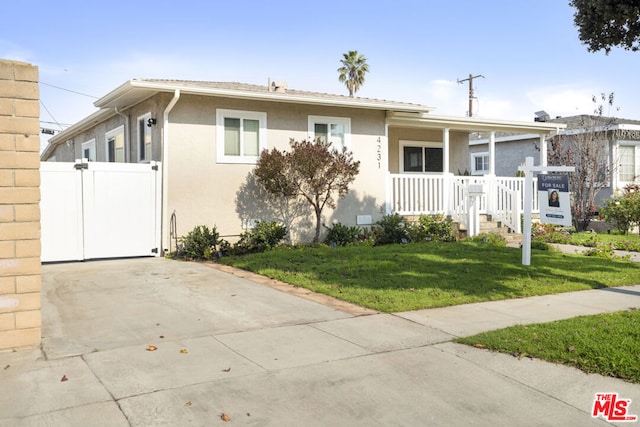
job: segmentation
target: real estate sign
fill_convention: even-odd
[[[540,217],[541,222],[569,227],[572,225],[570,196],[568,175],[563,175],[555,174],[553,175],[539,174],[537,187],[539,199]]]

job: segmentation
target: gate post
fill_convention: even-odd
[[[39,206],[40,196],[40,160],[39,156],[40,146],[38,68],[26,63],[0,59],[0,350],[37,347],[41,339],[41,313],[40,210]]]

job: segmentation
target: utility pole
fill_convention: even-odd
[[[469,78],[461,80],[459,78],[457,81],[458,84],[461,84],[467,81],[469,82],[469,102],[468,117],[472,117],[473,113],[472,112],[473,106],[472,108],[474,95],[473,84],[473,79],[476,78],[485,77],[482,75],[475,75],[469,74]]]

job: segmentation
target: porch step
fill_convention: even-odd
[[[520,244],[522,241],[522,235],[514,232],[511,228],[507,227],[500,221],[494,220],[491,215],[485,214],[479,214],[479,229],[480,233],[488,233],[501,235],[504,237],[508,244]],[[458,229],[461,237],[466,236],[468,230],[460,224],[458,224]]]

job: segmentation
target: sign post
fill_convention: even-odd
[[[524,207],[523,236],[522,253],[522,265],[529,266],[531,257],[531,232],[532,212],[533,190],[533,172],[574,172],[576,167],[570,166],[533,166],[533,157],[526,157],[524,166],[519,166],[517,170],[525,172]],[[545,199],[545,206],[544,215],[554,215],[561,216],[561,218],[553,218],[559,221],[565,221],[565,216],[569,220],[568,226],[571,225],[570,205],[568,183],[568,177],[564,176],[562,181],[567,178],[565,190],[561,193],[566,195],[566,200],[559,199],[560,206],[564,205],[564,208],[557,207],[563,211],[546,212],[550,208],[555,210],[555,201],[552,201],[552,206],[549,206],[549,199]],[[538,179],[547,184],[545,191],[552,190],[554,183],[559,185],[560,181],[556,181],[555,178],[549,180],[541,177],[550,177],[546,175],[541,175]],[[541,219],[543,216],[542,201],[541,204]],[[556,189],[559,197],[559,193],[560,186]],[[563,214],[567,208],[568,215]],[[540,193],[540,183],[538,189]],[[552,197],[550,192],[548,197]],[[565,223],[560,224],[565,226]],[[561,222],[554,222],[558,224]]]

